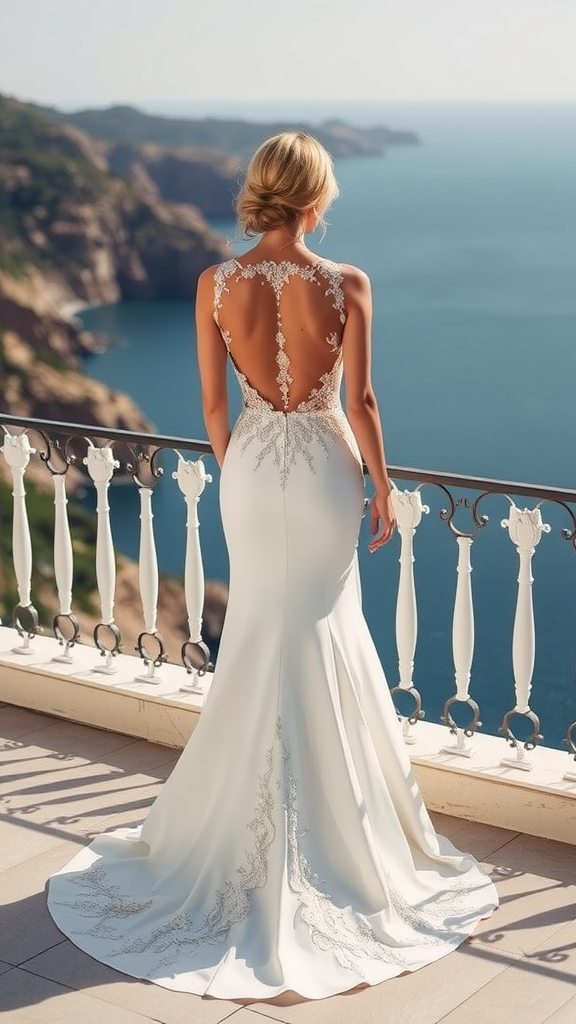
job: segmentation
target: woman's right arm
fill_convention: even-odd
[[[342,347],[346,394],[346,408],[347,416],[376,491],[371,508],[372,533],[377,535],[369,547],[372,552],[391,539],[396,523],[390,495],[392,488],[388,475],[381,422],[376,398],[371,381],[371,349],[372,303],[370,281],[365,273],[354,267],[343,267],[347,318],[343,334]]]
[[[210,267],[200,275],[197,289],[196,308],[197,352],[201,384],[203,413],[206,428],[217,462],[221,468],[230,437],[227,384],[227,351],[213,314],[214,267]]]

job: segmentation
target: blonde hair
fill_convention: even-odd
[[[338,188],[330,155],[314,137],[301,132],[284,132],[270,138],[261,144],[250,161],[242,188],[236,200],[236,210],[239,221],[246,234],[251,236],[284,226],[292,228],[307,211],[319,205],[321,214],[338,195]]]

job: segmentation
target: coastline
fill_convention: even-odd
[[[78,299],[65,302],[59,307],[59,312],[61,317],[72,324],[76,327],[82,327],[81,322],[78,318],[77,314],[89,308],[96,307],[103,303],[90,303]]]

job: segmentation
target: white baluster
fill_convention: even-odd
[[[144,622],[147,633],[156,633],[158,589],[158,566],[153,529],[152,492],[150,488],[140,487],[139,491],[141,508],[140,512],[141,528],[139,558],[139,581],[143,610]]]
[[[111,632],[117,636],[117,642],[111,650],[99,648],[105,659],[104,665],[95,667],[94,671],[111,674],[117,670],[113,666],[112,660],[118,649],[119,643],[113,616],[116,575],[115,557],[109,515],[108,490],[113,473],[119,466],[119,462],[114,459],[113,452],[109,446],[98,448],[90,442],[86,456],[83,460],[94,483],[97,494],[96,574],[101,606],[101,624],[110,627]]]
[[[457,696],[461,701],[468,698],[475,637],[471,577],[472,569],[470,556],[472,543],[472,537],[458,536],[457,541],[459,552],[457,571],[457,581],[453,625],[453,650]]]
[[[518,592],[513,632],[512,655],[516,703],[510,714],[514,713],[534,716],[529,704],[535,659],[535,634],[532,589],[533,578],[531,569],[533,555],[543,533],[550,533],[550,526],[542,522],[540,508],[519,510],[512,502],[508,519],[502,520],[501,526],[508,529],[510,538],[515,545],[519,556]],[[526,747],[518,742],[515,748],[516,757],[504,758],[501,764],[530,770],[532,766],[532,759],[526,756]]]
[[[207,483],[212,482],[212,477],[206,473],[203,461],[199,459],[195,462],[185,460],[178,452],[178,468],[172,475],[184,496],[187,508],[187,517],[186,526],[187,530],[185,568],[185,593],[188,616],[189,634],[189,641],[193,643],[201,643],[201,633],[204,598],[204,576],[199,535],[198,501]],[[183,684],[181,688],[193,692],[205,693],[205,687],[200,681],[199,675],[195,671],[190,684]]]
[[[475,638],[474,619],[471,579],[472,568],[470,555],[473,539],[468,536],[457,536],[458,551],[457,580],[452,633],[453,657],[455,669],[456,695],[457,701],[469,701],[469,690]],[[456,727],[456,743],[444,745],[443,751],[462,756],[470,757],[473,752],[471,738],[466,735],[464,729]]]
[[[57,632],[64,647],[63,653],[53,658],[53,662],[66,663],[71,663],[72,659],[69,653],[78,636],[78,625],[72,614],[73,556],[72,542],[67,511],[66,479],[64,474],[54,474],[53,479],[55,492],[54,561],[54,569],[60,609],[59,615],[68,618],[74,629],[73,639],[66,639]],[[59,623],[57,618],[54,623]]]
[[[71,614],[73,571],[73,554],[71,537],[67,512],[67,502],[65,480],[65,476],[60,474],[53,477],[55,492],[54,569],[61,614],[66,615]]]
[[[26,493],[24,485],[24,475],[31,456],[36,450],[30,446],[27,434],[14,435],[6,434],[1,450],[11,470],[13,481],[13,525],[12,536],[14,569],[16,576],[20,607],[29,611],[34,623],[37,624],[37,614],[31,603],[32,550],[30,532],[26,504]],[[23,645],[13,649],[14,653],[26,655],[31,654],[30,645],[31,634],[22,628]]]
[[[158,579],[159,580],[157,556],[153,529],[152,488],[139,487],[141,525],[139,555],[139,584],[143,610],[145,632],[156,639],[162,653],[158,659],[153,656],[146,657],[142,635],[139,639],[139,649],[147,667],[147,673],[135,676],[135,681],[157,684],[163,681],[156,671],[164,650],[162,641],[157,632]]]
[[[399,685],[393,689],[414,690],[413,677],[414,658],[417,639],[417,607],[413,565],[413,537],[423,514],[428,514],[429,507],[422,504],[420,491],[399,490],[393,487],[392,501],[401,541],[399,582],[396,609],[396,639],[398,655]],[[416,739],[409,718],[405,717],[403,721],[404,740],[411,745]]]

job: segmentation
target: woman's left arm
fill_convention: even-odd
[[[214,266],[202,273],[198,281],[196,304],[197,351],[201,385],[203,414],[208,436],[218,463],[221,468],[231,434],[229,422],[227,383],[227,351],[219,329],[214,319],[213,312]]]

